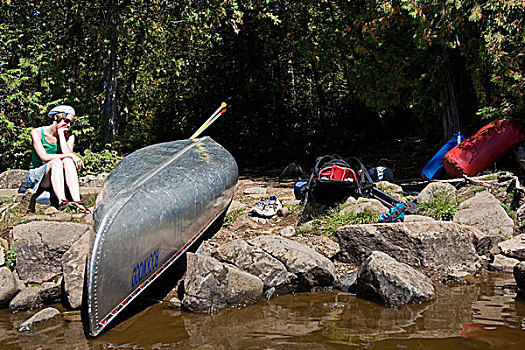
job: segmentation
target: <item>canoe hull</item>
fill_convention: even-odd
[[[232,198],[238,178],[238,169],[234,159],[225,149],[210,138],[206,137],[195,141],[183,140],[153,145],[137,151],[124,158],[111,173],[98,196],[94,217],[94,226],[87,278],[87,299],[90,334],[96,336],[135,298],[171,265],[175,263],[220,215],[225,212]]]

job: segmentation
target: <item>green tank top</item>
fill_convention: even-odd
[[[42,138],[42,144],[47,154],[59,154],[60,152],[59,141],[58,139],[57,144],[52,144],[48,142],[45,138],[44,133],[44,129],[42,126],[41,130]],[[32,146],[32,159],[30,167],[30,169],[38,168],[44,164],[43,162],[37,154],[34,148],[34,146]]]

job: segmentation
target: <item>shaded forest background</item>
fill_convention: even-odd
[[[123,155],[150,144],[189,137],[223,101],[229,103],[228,112],[206,132],[231,152],[242,167],[288,163],[293,160],[308,165],[317,156],[329,153],[358,156],[375,152],[384,158],[409,151],[426,160],[455,132],[460,131],[467,136],[490,121],[504,117],[524,120],[525,56],[524,21],[525,1],[337,0],[270,1],[230,0],[191,1],[131,0],[68,1],[62,0],[20,1],[0,0],[0,172],[12,168],[27,168],[30,160],[30,131],[33,127],[48,124],[47,113],[54,105],[65,103],[75,107],[77,115],[74,131],[78,135],[77,151],[86,157],[96,155],[103,160]]]

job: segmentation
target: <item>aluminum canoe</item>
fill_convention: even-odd
[[[96,336],[124,309],[159,276],[182,256],[188,249],[227,208],[231,202],[238,179],[238,167],[232,155],[208,136],[194,140],[182,140],[152,145],[134,152],[123,159],[110,174],[99,193],[95,207],[87,274],[87,314],[90,335]]]

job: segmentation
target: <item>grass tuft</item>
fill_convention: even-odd
[[[446,196],[446,195],[437,194],[431,201],[420,204],[419,212],[423,215],[431,217],[437,220],[449,221],[453,219],[458,209],[457,204],[455,203],[451,203],[450,199],[451,195]]]

